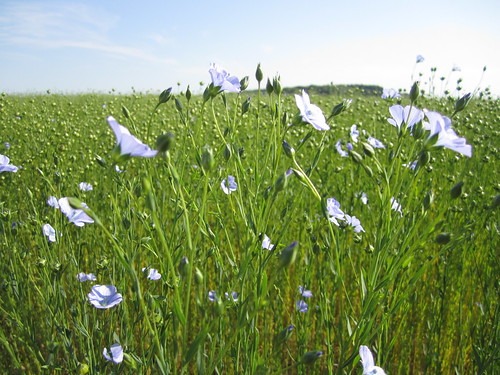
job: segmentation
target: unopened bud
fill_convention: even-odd
[[[183,277],[187,277],[186,276],[188,273],[189,265],[190,267],[189,262],[187,257],[183,257],[179,263],[178,270],[179,270],[179,274]]]
[[[280,81],[280,77],[279,76],[275,76],[273,80],[273,90],[275,94],[280,95],[282,92],[283,91],[282,88]]]
[[[124,115],[127,119],[130,119],[131,116],[129,110],[124,106],[122,106],[122,111]]]
[[[353,150],[352,149],[349,153],[352,159],[355,163],[362,164],[363,160],[363,158],[360,154]]]
[[[373,157],[375,155],[375,151],[373,147],[369,143],[363,142],[361,143],[362,147],[365,154],[366,155],[369,157]]]
[[[285,154],[288,158],[293,159],[295,158],[295,149],[288,144],[284,139],[282,143],[282,144]]]
[[[451,198],[454,199],[459,198],[462,193],[462,188],[464,184],[463,181],[460,181],[451,188],[450,193]]]
[[[436,236],[435,241],[439,244],[443,244],[443,245],[448,243],[449,242],[451,238],[451,234],[449,233],[441,233]]]
[[[224,151],[224,157],[227,162],[230,158],[231,158],[232,154],[231,146],[228,144],[226,144]]]
[[[261,69],[261,64],[259,63],[257,67],[255,75],[256,79],[259,83],[262,81],[263,77],[263,73]]]
[[[240,81],[240,90],[243,91],[248,87],[249,79],[249,78],[250,77],[247,76],[243,77]]]
[[[198,267],[197,266],[194,270],[194,276],[195,282],[199,285],[203,283],[204,279],[204,277],[202,273]]]
[[[321,351],[312,351],[305,353],[302,357],[300,363],[307,365],[310,365],[314,363],[319,357],[323,355],[323,352]]]
[[[292,325],[289,326],[285,328],[276,335],[274,341],[274,345],[278,345],[282,344],[288,340],[291,336],[295,327]]]
[[[174,140],[174,134],[170,132],[166,132],[168,133],[159,136],[156,140],[156,149],[160,152],[165,152],[170,150],[173,144]]]
[[[175,98],[175,106],[178,112],[182,113],[183,109],[183,105],[182,104],[178,98]]]
[[[273,86],[269,79],[267,79],[266,88],[266,93],[267,91],[268,95],[272,95],[271,94],[274,90]]]
[[[185,95],[188,102],[189,102],[192,96],[192,94],[189,86],[188,84]]]
[[[420,153],[417,165],[418,165],[419,168],[423,167],[429,162],[430,158],[430,152],[424,150]]]
[[[171,94],[172,88],[168,88],[170,89],[165,89],[159,96],[158,106],[160,104],[167,103],[171,98]]]
[[[338,104],[333,108],[331,113],[330,116],[333,117],[340,115],[343,112],[348,109],[352,102],[352,99],[344,99],[343,102]]]
[[[215,163],[213,152],[212,148],[207,145],[203,147],[203,151],[201,157],[201,165],[204,170],[207,171],[211,170],[214,167]]]
[[[455,106],[454,114],[455,114],[465,109],[465,108],[468,104],[472,98],[471,93],[467,93],[469,94],[466,94],[456,101]]]
[[[425,130],[421,121],[420,121],[413,126],[412,131],[412,135],[414,138],[415,139],[420,139],[424,136],[425,132]]]
[[[417,80],[411,87],[409,95],[411,103],[415,102],[419,96],[420,92],[419,83]]]
[[[69,197],[68,200],[69,205],[73,208],[76,209],[83,209],[84,207],[81,201],[77,198],[73,197]]]
[[[295,262],[297,254],[297,247],[298,243],[299,242],[295,241],[283,250],[280,255],[279,260],[279,267],[282,268],[287,268],[289,267]]]
[[[275,184],[275,192],[277,193],[285,189],[286,185],[287,187],[289,177],[293,172],[290,168],[289,170],[280,175]]]
[[[242,104],[241,114],[243,115],[244,114],[249,110],[250,102],[251,98],[249,96]]]
[[[423,202],[423,206],[424,210],[428,210],[431,205],[433,204],[434,198],[434,194],[432,190],[429,190],[425,196]]]

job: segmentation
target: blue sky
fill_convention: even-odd
[[[0,0],[0,91],[14,92],[51,92],[71,93],[91,91],[107,91],[129,92],[133,86],[137,90],[158,92],[170,86],[184,88],[189,84],[194,92],[200,91],[199,81],[209,82],[208,68],[212,61],[240,78],[249,74],[252,87],[256,87],[254,72],[259,61],[266,76],[280,75],[284,86],[360,83],[410,89],[412,73],[424,72],[424,88],[433,66],[437,68],[436,76],[449,78],[448,89],[454,89],[456,80],[462,78],[464,91],[473,90],[480,80],[483,66],[488,66],[481,87],[490,87],[495,94],[500,94],[500,2],[495,0],[464,1],[460,0],[366,1],[323,1],[317,0],[257,1],[132,1],[122,0],[50,1]],[[415,66],[415,58],[420,53],[426,60]],[[454,64],[460,68],[460,72],[450,72]]]

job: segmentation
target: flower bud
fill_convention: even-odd
[[[262,81],[263,77],[263,73],[261,69],[261,64],[259,63],[257,67],[255,75],[256,79],[259,83]]]
[[[352,102],[352,99],[344,99],[342,103],[337,104],[332,110],[330,117],[334,117],[339,115],[343,112],[348,109]]]
[[[101,157],[98,155],[96,155],[95,160],[101,167],[106,167],[107,165],[107,164],[106,160]]]
[[[201,165],[204,170],[204,171],[208,171],[212,169],[214,167],[215,163],[213,152],[212,148],[207,145],[203,147],[203,151],[201,157]]]
[[[283,91],[282,88],[280,81],[280,77],[279,76],[275,76],[273,80],[273,90],[275,94],[280,95],[282,92]]]
[[[362,164],[363,160],[363,158],[360,154],[353,150],[352,149],[349,153],[352,159],[355,163]]]
[[[288,144],[285,140],[284,139],[282,143],[285,154],[288,158],[293,159],[295,158],[295,149]]]
[[[74,209],[83,209],[84,207],[82,203],[78,198],[72,197],[68,197],[68,202],[70,206]]]
[[[368,143],[364,142],[361,143],[364,153],[369,157],[373,157],[375,153],[375,151],[373,147]]]
[[[224,151],[224,157],[226,161],[229,161],[230,157],[231,159],[232,153],[231,146],[228,144],[226,144]]]
[[[420,153],[418,161],[418,164],[417,164],[419,168],[423,167],[427,164],[430,159],[430,152],[424,150]]]
[[[206,103],[211,97],[209,86],[210,87],[209,85],[207,88],[206,87],[203,93],[203,102]]]
[[[468,104],[472,98],[471,93],[467,93],[469,94],[466,94],[456,101],[455,106],[454,114],[455,114],[463,110]]]
[[[175,106],[178,112],[182,113],[183,109],[183,105],[182,104],[178,98],[175,98]]]
[[[174,140],[174,134],[170,132],[166,132],[168,133],[159,136],[156,140],[156,149],[160,152],[166,152],[170,150],[173,144]]]
[[[295,327],[292,325],[289,326],[285,328],[276,335],[274,339],[274,345],[276,346],[282,344],[288,340],[291,336]]]
[[[129,110],[124,106],[122,106],[122,111],[124,115],[127,119],[130,119],[131,116]]]
[[[433,204],[434,198],[434,194],[432,190],[429,190],[425,196],[423,202],[423,206],[424,210],[428,210],[431,205]]]
[[[240,90],[243,91],[248,87],[249,79],[249,78],[250,77],[247,76],[243,77],[240,81]]]
[[[452,187],[450,191],[450,195],[452,199],[456,199],[456,198],[460,197],[460,196],[462,192],[462,188],[464,184],[463,181],[460,181]]]
[[[300,363],[307,365],[310,365],[314,363],[319,357],[323,355],[323,352],[321,351],[312,351],[305,353],[302,357]]]
[[[411,103],[415,102],[420,94],[419,83],[417,80],[411,87],[409,95]]]
[[[413,126],[412,131],[412,135],[417,141],[417,139],[421,139],[424,135],[425,134],[425,130],[421,121],[420,121]]]
[[[194,276],[195,282],[199,285],[203,283],[204,278],[202,273],[197,266],[194,270]]]
[[[286,185],[287,187],[289,176],[294,172],[290,169],[280,175],[275,184],[275,193],[277,193],[285,189]]]
[[[185,95],[188,102],[189,102],[192,96],[192,94],[189,86],[188,84]]]
[[[297,245],[298,243],[299,242],[295,241],[283,250],[280,255],[279,260],[279,267],[282,268],[287,268],[289,267],[295,262],[297,254]]]
[[[251,99],[249,96],[242,104],[241,114],[243,115],[244,114],[248,111],[250,105],[250,101]]]
[[[165,89],[159,96],[158,106],[159,105],[165,103],[166,103],[171,99],[171,95],[172,87],[168,89]]]
[[[451,238],[451,234],[449,233],[441,233],[436,236],[435,241],[439,244],[443,244],[443,245],[448,243],[449,242]]]
[[[190,265],[189,264],[188,258],[184,256],[179,263],[178,270],[181,277],[186,277]]]
[[[271,94],[274,90],[273,86],[269,79],[267,79],[266,89],[266,93],[267,91],[268,95],[272,95]]]

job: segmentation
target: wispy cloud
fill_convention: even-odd
[[[76,48],[103,52],[116,58],[130,57],[147,61],[174,64],[175,60],[153,54],[144,49],[117,43],[112,39],[112,33],[120,21],[120,17],[82,3],[63,4],[21,3],[9,2],[0,5],[0,44],[25,45],[39,49]]]

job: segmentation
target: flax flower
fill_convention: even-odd
[[[63,197],[58,200],[58,205],[61,212],[67,216],[68,220],[74,224],[79,227],[83,227],[87,223],[92,223],[95,221],[91,217],[86,214],[82,209],[75,209],[70,205],[67,197]],[[82,204],[85,208],[89,208],[86,204],[82,202]]]
[[[414,125],[423,120],[424,116],[423,111],[415,107],[408,105],[404,108],[400,105],[394,105],[389,108],[389,111],[393,117],[388,119],[388,122],[392,125],[396,127],[400,130],[404,123],[408,129],[412,129]]]
[[[237,184],[234,177],[230,175],[228,175],[227,179],[222,180],[221,185],[221,189],[222,189],[224,193],[228,195],[237,190]]]
[[[18,167],[11,164],[9,164],[10,160],[7,156],[3,155],[0,154],[0,172],[17,172],[18,168]]]
[[[112,363],[118,364],[122,362],[124,358],[123,348],[122,348],[120,344],[116,343],[117,344],[113,344],[110,348],[110,349],[109,353],[107,348],[103,348],[103,355],[107,361],[114,362]]]
[[[122,294],[118,293],[116,287],[111,285],[94,285],[88,295],[89,302],[95,307],[99,309],[108,309],[118,304],[122,301]]]
[[[432,145],[435,147],[441,146],[452,150],[469,157],[472,157],[472,146],[466,143],[466,139],[458,136],[451,127],[451,121],[448,117],[444,116],[437,112],[425,110],[425,115],[430,122],[424,122],[424,128],[430,131],[430,135],[429,138],[436,138],[436,142]]]
[[[363,367],[363,375],[386,375],[385,371],[381,368],[375,365],[374,359],[372,354],[370,350],[367,346],[361,345],[359,351],[360,356]]]
[[[327,125],[325,117],[322,111],[317,105],[311,104],[309,96],[305,90],[302,90],[302,96],[295,95],[296,104],[299,109],[301,117],[303,121],[312,125],[316,129],[321,131],[325,131],[331,128]]]
[[[214,86],[219,87],[221,91],[225,91],[238,93],[241,91],[241,87],[240,82],[237,77],[230,75],[226,70],[219,68],[213,63],[210,66],[209,72],[211,76],[212,82]]]
[[[122,125],[117,122],[113,116],[108,116],[107,121],[114,133],[116,137],[117,144],[120,149],[120,154],[123,155],[143,157],[153,157],[157,155],[158,151],[156,150],[151,150],[149,146],[144,144],[138,139],[130,134],[129,130]]]

